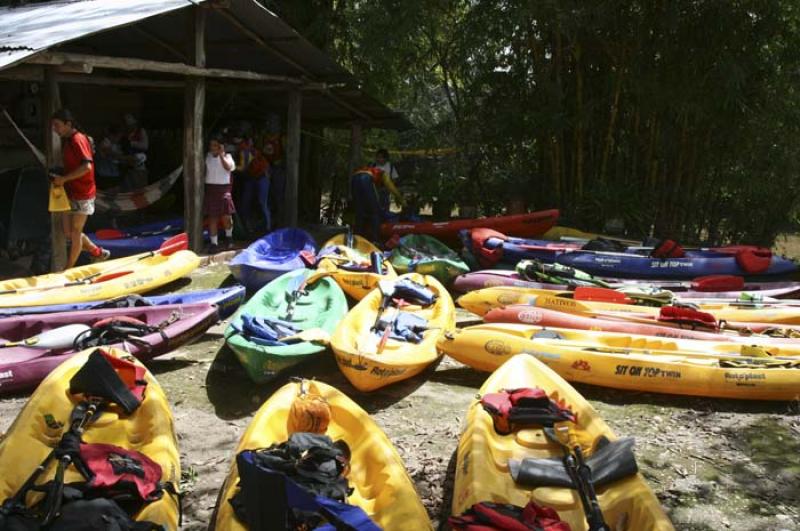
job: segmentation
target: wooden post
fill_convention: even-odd
[[[54,133],[51,124],[51,117],[55,111],[61,107],[59,86],[56,77],[55,67],[45,67],[45,80],[43,96],[44,101],[42,115],[45,140],[44,144],[47,167],[51,168],[62,165],[61,154],[61,144],[60,137]],[[67,264],[66,238],[62,226],[63,213],[53,212],[51,216],[51,246],[52,250],[51,263],[52,271],[62,271]],[[48,201],[48,197],[43,197],[41,201]]]
[[[284,223],[291,227],[297,226],[298,220],[298,195],[300,147],[301,111],[302,103],[302,93],[296,89],[290,91],[288,95],[288,112],[286,158],[286,186],[284,199],[285,203],[285,216]]]
[[[349,174],[351,174],[361,165],[362,157],[362,127],[360,123],[353,123],[351,126],[350,153],[349,154]]]
[[[204,185],[204,155],[203,124],[206,93],[206,86],[204,77],[187,77],[184,98],[184,152],[183,156],[184,188],[184,211],[185,223],[191,249],[198,251],[203,247],[202,231],[203,223],[202,213]],[[193,8],[192,21],[194,39],[191,43],[191,57],[196,67],[205,67],[205,10],[199,6]]]

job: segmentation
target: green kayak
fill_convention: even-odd
[[[284,274],[264,286],[234,315],[225,333],[226,341],[242,364],[250,378],[257,383],[266,382],[279,372],[325,351],[328,345],[323,336],[329,335],[348,311],[347,299],[336,282],[329,277],[322,277],[298,292],[302,283],[313,271],[306,269],[298,269]],[[295,301],[290,316],[288,311],[294,293],[299,293]],[[300,337],[283,341],[282,338],[293,336],[299,332]],[[308,339],[314,336],[314,341],[302,340],[305,335]],[[262,332],[275,332],[274,337]]]
[[[391,262],[399,274],[404,274],[410,272],[416,272],[420,274],[433,276],[443,284],[449,285],[456,276],[469,272],[469,268],[457,254],[443,243],[430,236],[418,234],[410,234],[402,237],[392,252]]]

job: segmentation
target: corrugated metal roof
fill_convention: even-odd
[[[73,0],[32,4],[18,7],[4,7],[0,9],[0,68],[6,68],[41,50],[99,32],[115,28],[154,16],[201,3],[206,0]]]
[[[142,57],[143,36],[130,28],[143,28],[149,34],[179,53],[191,36],[179,10],[203,3],[208,0],[58,0],[15,7],[0,7],[0,70],[10,67],[41,51],[59,45],[61,51],[79,50],[85,47],[103,51],[105,55],[147,58],[166,61],[184,61],[167,51],[164,46],[154,48],[150,53],[167,55]],[[206,26],[206,52],[207,66],[302,77],[315,81],[344,85],[330,89],[345,105],[341,108],[351,107],[346,112],[352,119],[360,113],[368,115],[373,125],[403,129],[411,126],[405,118],[359,90],[357,79],[321,50],[313,45],[279,17],[254,0],[228,0],[225,8],[209,9]],[[315,95],[307,93],[306,98],[314,99]],[[360,112],[352,115],[352,109]]]

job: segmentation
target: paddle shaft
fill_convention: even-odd
[[[585,462],[580,445],[573,442],[565,443],[555,432],[555,428],[543,428],[546,437],[560,445],[564,454],[563,461],[565,469],[575,485],[581,501],[586,520],[589,525],[589,531],[612,531],[605,521],[601,510],[592,479],[591,469]],[[568,427],[563,426],[558,429],[562,431],[566,430],[568,439],[573,439],[571,432]]]
[[[30,149],[37,160],[46,170],[49,170],[47,166],[45,155],[29,140],[9,114],[5,108],[2,111],[3,114]]]

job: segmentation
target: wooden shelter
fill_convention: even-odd
[[[0,101],[7,105],[14,90],[3,92],[3,85],[21,83],[30,85],[23,98],[29,106],[18,112],[35,142],[43,141],[50,165],[58,158],[58,145],[49,126],[49,115],[65,101],[81,119],[94,110],[109,113],[132,107],[145,114],[145,123],[163,122],[182,123],[182,158],[184,173],[184,214],[192,248],[198,249],[202,242],[202,200],[206,126],[217,124],[231,98],[239,97],[254,107],[285,113],[286,225],[297,224],[301,124],[351,128],[351,161],[359,157],[362,127],[407,128],[408,121],[359,89],[357,79],[255,0],[66,0],[0,8]],[[64,244],[56,239],[60,231],[54,231],[54,250],[63,252]],[[118,90],[111,98],[99,98],[98,93]]]

